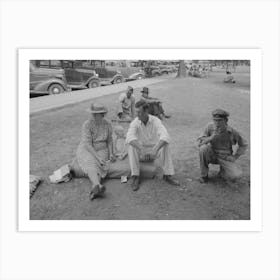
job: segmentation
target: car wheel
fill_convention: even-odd
[[[138,75],[137,78],[137,80],[139,80],[143,79],[143,75]]]
[[[92,88],[99,87],[99,82],[95,80],[91,80],[88,84],[88,88]]]
[[[122,83],[122,78],[120,77],[116,78],[115,77],[114,84],[116,84]]]
[[[63,93],[65,91],[63,87],[59,84],[52,84],[48,89],[49,94],[51,95]]]

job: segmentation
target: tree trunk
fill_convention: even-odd
[[[176,77],[178,78],[182,78],[186,77],[186,69],[185,65],[184,60],[180,60],[179,65],[179,67],[178,72]]]

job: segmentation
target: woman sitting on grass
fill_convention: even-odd
[[[108,169],[108,161],[115,161],[115,157],[113,153],[112,128],[111,124],[103,118],[107,112],[107,110],[103,105],[95,103],[97,104],[91,104],[90,110],[87,110],[91,115],[89,119],[83,124],[81,140],[76,153],[77,159],[79,166],[82,170],[89,178],[92,184],[92,189],[90,193],[90,199],[93,199],[104,194],[105,190],[105,186],[101,184],[101,179],[107,175]]]

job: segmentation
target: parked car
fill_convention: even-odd
[[[161,65],[158,65],[160,69],[161,75],[164,75],[169,74],[173,72],[174,72],[174,68],[172,66],[168,65],[164,65],[160,64]]]
[[[39,68],[30,63],[30,94],[34,95],[51,94],[58,94],[64,92],[68,90],[64,69]]]
[[[92,69],[85,69],[80,61],[76,60],[36,60],[32,62],[39,68],[50,69],[64,69],[66,81],[69,88],[74,89],[79,89],[92,88],[100,86],[100,81],[96,72]]]
[[[105,65],[106,67],[107,68],[112,70],[114,69],[122,75],[125,81],[135,80],[139,80],[145,78],[145,74],[143,68],[138,65],[138,61],[126,60],[118,60],[116,61],[106,61]]]
[[[115,84],[124,82],[125,80],[124,76],[123,76],[119,70],[114,67],[110,67],[106,66],[106,64],[105,60],[89,60],[85,61],[80,61],[82,69],[87,69],[94,70],[98,76],[101,85]]]
[[[144,68],[145,74],[145,76],[150,78],[152,77],[156,77],[162,75],[162,72],[159,66],[157,66],[157,64],[153,61],[147,61],[145,64]]]

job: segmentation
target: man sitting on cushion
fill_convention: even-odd
[[[164,172],[164,180],[173,185],[179,185],[179,182],[173,179],[174,171],[170,148],[169,144],[170,138],[166,129],[158,118],[149,114],[148,115],[149,106],[145,101],[141,100],[135,104],[137,118],[132,121],[128,130],[126,140],[128,144],[128,155],[132,178],[131,188],[135,191],[139,190],[140,180],[140,161],[144,161],[151,162],[158,159],[159,164],[162,168]]]

